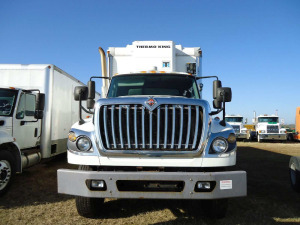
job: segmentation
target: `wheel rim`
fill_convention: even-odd
[[[0,160],[0,190],[3,190],[8,184],[11,177],[11,164],[6,160]]]
[[[296,181],[296,167],[294,163],[292,163],[290,167],[290,176],[292,184],[295,185]]]

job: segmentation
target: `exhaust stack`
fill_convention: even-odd
[[[107,75],[107,71],[106,56],[104,51],[100,46],[98,49],[100,54],[101,60],[101,66],[102,72],[102,76],[107,77],[108,77]],[[101,82],[103,82],[102,89],[102,96],[106,96],[108,88],[109,83],[108,79],[105,79]]]

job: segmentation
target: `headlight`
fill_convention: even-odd
[[[265,133],[265,130],[259,130],[259,133]]]
[[[79,137],[77,141],[77,148],[82,151],[86,151],[90,150],[91,146],[91,142],[89,138],[85,136],[81,136],[83,137]]]
[[[214,152],[219,153],[225,152],[228,148],[228,144],[226,140],[224,139],[218,138],[214,140],[212,144],[212,148]]]

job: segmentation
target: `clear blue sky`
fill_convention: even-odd
[[[171,40],[186,47],[201,47],[203,51],[203,75],[218,75],[224,86],[232,87],[233,99],[231,103],[227,104],[227,113],[244,115],[251,121],[254,109],[258,114],[272,114],[277,110],[280,117],[285,119],[285,123],[294,123],[296,106],[300,106],[299,94],[300,78],[300,0],[252,0],[248,1],[228,0],[219,1],[209,0],[117,0],[104,1],[100,0],[86,1],[73,0],[65,1],[0,0],[0,63],[18,63],[25,64],[48,63],[54,64],[82,81],[86,83],[91,75],[100,75],[100,59],[97,48],[101,45],[105,50],[109,47],[124,47],[136,40]],[[212,102],[211,81],[204,81],[204,97]]]

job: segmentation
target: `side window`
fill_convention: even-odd
[[[25,115],[25,94],[22,94],[20,98],[19,103],[17,110],[16,117],[18,119],[23,119]]]
[[[20,99],[16,115],[17,120],[18,119],[24,119],[25,116],[33,117],[35,112],[35,95],[29,94],[22,94]]]
[[[26,94],[26,100],[25,111],[25,115],[28,116],[33,117],[35,112],[35,95],[30,94]]]

